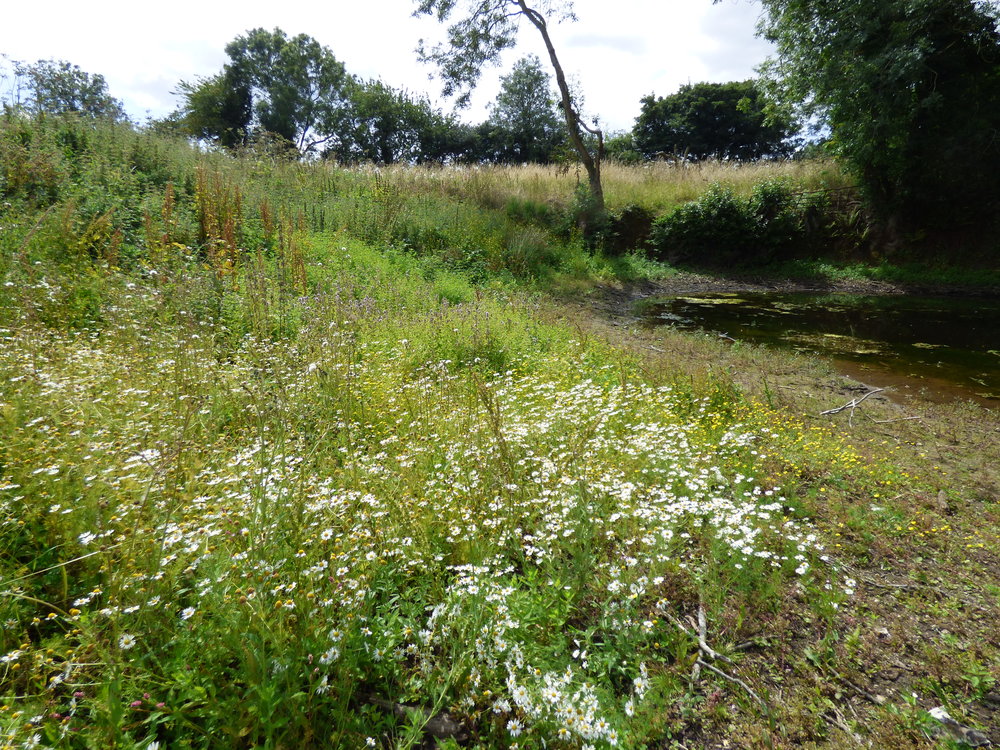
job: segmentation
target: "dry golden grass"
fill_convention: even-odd
[[[742,163],[711,161],[696,163],[654,162],[638,165],[628,165],[608,160],[602,168],[607,205],[614,210],[629,204],[642,205],[656,211],[697,198],[711,184],[718,183],[729,186],[739,194],[749,194],[753,186],[765,180],[784,179],[808,189],[837,188],[851,185],[850,180],[834,162],[817,160]],[[586,175],[577,165],[525,165],[451,166],[397,166],[378,168],[379,175],[401,190],[424,194],[429,192],[463,199],[485,207],[500,208],[512,200],[527,201],[552,205],[563,204],[571,198],[577,185],[586,183]]]

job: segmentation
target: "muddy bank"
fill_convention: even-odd
[[[703,294],[713,292],[839,292],[861,294],[897,294],[920,293],[913,288],[867,281],[817,285],[808,282],[773,280],[725,280],[694,274],[681,274],[666,280],[596,285],[587,291],[544,304],[560,321],[572,325],[585,337],[596,336],[642,359],[646,371],[668,381],[677,379],[696,383],[724,377],[749,397],[800,417],[852,433],[863,445],[867,440],[888,441],[909,453],[915,465],[933,468],[932,474],[947,466],[949,475],[979,497],[1000,499],[1000,411],[995,402],[989,404],[958,398],[934,399],[927,389],[905,387],[905,383],[882,382],[876,374],[857,368],[849,372],[838,371],[831,358],[757,346],[739,346],[731,339],[706,333],[694,334],[662,326],[649,326],[636,309],[640,300],[660,295]],[[862,406],[825,417],[821,414],[881,387],[886,389],[867,399]]]
[[[996,664],[998,601],[995,594],[1000,574],[995,546],[979,540],[996,538],[1000,497],[1000,411],[988,410],[970,402],[934,403],[919,396],[902,401],[883,392],[864,399],[871,389],[862,382],[835,372],[826,358],[761,347],[743,346],[715,335],[648,326],[636,312],[636,302],[655,295],[767,292],[851,292],[859,294],[904,294],[911,291],[876,283],[849,283],[819,287],[802,282],[734,281],[684,274],[664,281],[598,286],[571,298],[539,303],[541,308],[575,329],[581,339],[599,338],[639,361],[650,382],[703,388],[735,386],[734,397],[759,402],[802,424],[804,433],[822,432],[845,440],[864,460],[887,461],[905,470],[912,483],[885,496],[850,491],[841,496],[828,492],[828,478],[806,472],[774,481],[796,481],[804,491],[812,486],[816,499],[808,510],[834,541],[830,553],[850,571],[859,589],[841,608],[840,632],[852,632],[857,644],[848,658],[844,640],[835,645],[842,660],[835,677],[804,677],[809,685],[800,690],[793,675],[813,675],[799,655],[811,647],[808,623],[775,619],[770,628],[784,635],[762,653],[743,656],[747,674],[777,674],[789,705],[822,688],[826,707],[837,704],[871,730],[873,747],[898,747],[898,737],[880,734],[896,719],[881,704],[903,705],[919,693],[922,708],[939,705],[942,699],[927,688],[934,680],[958,686],[948,707],[996,741],[1000,736],[1000,712],[996,689],[971,691],[960,667],[974,656],[982,666]],[[815,747],[846,747],[844,735],[833,735]],[[930,746],[928,738],[918,734],[912,746]],[[694,733],[698,746],[713,744]],[[823,686],[830,678],[847,682]],[[993,677],[1000,677],[995,668],[985,667]]]

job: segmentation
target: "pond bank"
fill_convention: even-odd
[[[729,278],[682,272],[668,278],[595,286],[587,296],[593,309],[617,324],[631,322],[655,329],[670,326],[718,335],[732,343],[773,346],[825,357],[839,372],[871,387],[886,388],[891,399],[906,402],[916,394],[940,403],[969,399],[989,408],[1000,407],[992,353],[983,346],[1000,294],[988,295],[988,289],[924,284],[898,284],[866,279],[840,279],[825,281],[756,277]],[[954,337],[947,331],[955,326]]]
[[[648,296],[758,291],[817,291],[816,287],[797,282],[735,282],[688,274],[662,281],[600,286],[551,304],[552,313],[578,330],[581,337],[601,338],[642,361],[643,371],[655,382],[710,382],[735,388],[734,397],[766,404],[788,419],[801,422],[804,432],[840,436],[865,457],[890,460],[913,480],[913,487],[890,497],[850,492],[840,504],[823,502],[827,479],[816,477],[816,518],[828,519],[836,555],[851,564],[863,590],[844,608],[845,627],[860,625],[854,634],[863,645],[862,667],[840,666],[850,674],[854,691],[871,701],[873,696],[922,696],[944,664],[945,639],[960,637],[963,643],[980,644],[988,651],[1000,647],[995,626],[1000,600],[996,596],[1000,565],[993,546],[977,547],[972,538],[981,533],[995,537],[1000,506],[1000,409],[987,409],[971,401],[933,402],[917,394],[900,401],[879,392],[861,401],[872,389],[859,380],[836,373],[825,358],[755,346],[742,346],[715,335],[644,326],[635,304]],[[961,702],[966,716],[996,739],[1000,737],[1000,672],[989,671],[989,688],[969,695]],[[902,294],[911,291],[880,284],[850,283],[820,291]],[[878,526],[866,512],[914,514],[919,521]],[[914,731],[912,747],[929,746],[927,736]],[[871,726],[883,726],[888,717],[881,713]],[[995,651],[982,659],[995,665]],[[782,657],[769,652],[768,664]],[[899,746],[894,739],[878,746]],[[837,644],[839,656],[846,645]]]
[[[697,274],[681,273],[669,279],[597,285],[580,294],[565,297],[551,303],[551,313],[588,336],[597,336],[643,360],[646,370],[668,380],[681,378],[701,382],[712,379],[729,381],[747,396],[798,417],[842,430],[861,445],[887,442],[907,453],[914,466],[933,473],[946,472],[950,481],[985,499],[1000,499],[1000,409],[967,400],[935,400],[918,391],[905,392],[894,386],[867,399],[861,407],[825,417],[821,412],[839,407],[877,388],[864,371],[838,372],[828,358],[737,343],[714,334],[679,331],[666,326],[649,327],[635,308],[643,299],[658,295],[761,291],[831,291],[867,294],[915,293],[915,289],[878,282],[846,282],[819,287],[804,282],[781,280],[722,280]]]

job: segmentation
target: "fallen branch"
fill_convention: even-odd
[[[878,389],[874,389],[863,396],[860,399],[856,398],[845,404],[839,407],[820,412],[820,415],[831,415],[839,413],[847,409],[851,409],[852,411],[869,397],[877,393],[883,392],[885,389],[880,388]]]
[[[725,679],[738,685],[742,688],[753,698],[758,702],[767,714],[770,714],[770,708],[768,704],[747,685],[744,681],[725,672],[699,658],[696,663],[697,664]]]
[[[863,583],[878,588],[888,590],[911,591],[922,591],[931,592],[942,598],[953,599],[971,608],[985,612],[992,612],[993,610],[954,591],[923,583],[895,583],[876,580],[866,575],[859,570],[850,566],[844,567],[851,571],[853,576]]]
[[[849,737],[854,740],[857,745],[864,746],[862,738],[848,727],[844,722],[843,718],[835,708],[832,708],[833,716],[829,716],[826,712],[819,715],[830,725],[839,729]]]
[[[928,711],[929,715],[941,724],[943,730],[939,734],[946,734],[961,744],[967,745],[971,747],[983,747],[992,745],[990,739],[983,733],[973,728],[960,723],[951,717],[943,706],[938,706]]]
[[[917,584],[902,584],[887,582],[882,582],[863,576],[859,576],[859,580],[866,584],[879,588],[891,590],[917,590],[928,587]]]
[[[831,415],[839,413],[850,408],[849,425],[853,426],[853,417],[855,409],[868,398],[873,395],[886,389],[879,388],[870,391],[859,399],[857,398],[853,399],[848,403],[836,408],[820,412],[821,416]]]
[[[689,637],[697,640],[699,648],[699,655],[694,664],[692,671],[692,680],[697,681],[700,676],[700,670],[704,668],[741,687],[762,706],[766,714],[770,717],[770,706],[741,679],[729,674],[707,662],[705,657],[714,661],[720,661],[735,667],[735,663],[730,659],[714,650],[707,642],[707,618],[703,604],[699,603],[696,633],[692,633],[678,620],[668,613],[664,613],[677,627]],[[691,626],[695,626],[693,620]]]
[[[699,604],[698,615],[698,640],[701,651],[712,659],[722,661],[730,665],[735,666],[734,662],[727,657],[720,654],[710,647],[707,642],[707,620],[705,611],[703,605]]]
[[[690,638],[695,639],[695,637],[683,624],[683,623],[668,612],[661,610],[662,614],[668,619],[682,632]],[[697,680],[700,674],[700,667],[697,659],[692,669],[692,680]],[[699,643],[699,645],[699,655],[701,652]]]
[[[736,645],[731,648],[732,651],[745,651],[754,648],[763,648],[768,647],[772,644],[765,640],[751,639],[753,640],[746,641]]]
[[[881,706],[885,704],[886,700],[883,696],[874,695],[860,687],[851,681],[837,674],[837,677],[843,684],[852,689],[859,695],[867,700],[874,705]]]

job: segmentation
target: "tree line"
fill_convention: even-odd
[[[229,149],[247,148],[264,142],[293,153],[335,159],[344,163],[369,162],[381,164],[441,162],[488,163],[549,163],[573,156],[549,74],[537,56],[521,57],[501,79],[499,91],[483,123],[470,124],[433,106],[427,97],[394,88],[379,80],[363,80],[349,74],[330,50],[305,34],[289,38],[282,30],[255,29],[233,40],[225,49],[230,61],[216,74],[177,84],[182,106],[153,126]],[[673,95],[644,97],[634,130],[609,136],[606,150],[611,156],[628,161],[666,157],[740,159],[786,156],[793,152],[795,127],[791,121],[770,122],[764,95],[756,81],[689,84]],[[14,63],[18,95],[7,100],[34,114],[75,112],[118,120],[126,118],[123,104],[109,94],[104,77],[89,74],[66,62],[40,61],[34,64]]]
[[[248,145],[265,134],[276,136],[302,153],[334,158],[342,162],[409,163],[452,161],[508,163],[549,163],[572,151],[550,76],[536,55],[519,59],[501,80],[499,92],[486,121],[472,126],[433,107],[429,100],[392,87],[379,80],[362,80],[348,74],[332,52],[304,34],[289,39],[281,30],[254,29],[225,47],[230,60],[217,75],[179,84],[183,105],[171,119],[181,132],[231,148]],[[765,95],[753,80],[723,84],[705,83],[684,87],[676,94],[660,98],[650,95],[641,101],[642,110],[633,132],[618,134],[611,143],[614,156],[632,160],[670,154],[693,158],[747,159],[790,155],[795,127],[790,118],[771,118],[766,112]]]
[[[540,34],[550,59],[522,58],[502,79],[501,90],[484,123],[470,124],[433,106],[428,98],[349,74],[329,49],[304,33],[291,38],[279,29],[249,31],[226,46],[228,62],[214,75],[178,84],[181,107],[157,125],[226,148],[245,148],[265,142],[293,153],[348,162],[548,162],[569,156],[584,164],[596,212],[603,213],[600,161],[607,155],[630,160],[660,158],[747,160],[789,156],[800,144],[801,123],[808,122],[824,137],[810,145],[835,156],[854,174],[872,210],[887,226],[909,230],[975,222],[998,216],[1000,194],[1000,0],[764,0],[759,33],[775,44],[776,54],[762,66],[760,80],[689,84],[672,95],[643,97],[633,130],[605,137],[596,120],[585,118],[568,84],[548,30],[549,23],[573,18],[571,2],[555,0],[534,8],[524,0],[416,0],[416,14],[432,15],[447,26],[447,43],[418,47],[419,58],[436,66],[446,95],[466,101],[484,66],[499,63],[501,52],[514,46],[522,20]],[[5,97],[6,104],[34,113],[76,111],[114,118],[125,117],[122,105],[107,94],[105,80],[63,62],[41,61],[33,65],[15,63],[15,95]]]
[[[168,119],[168,124],[184,134],[228,148],[248,147],[265,137],[296,150],[302,155],[335,159],[341,162],[408,163],[443,162],[548,162],[554,159],[564,138],[554,108],[548,76],[537,57],[520,59],[501,82],[501,89],[486,121],[474,126],[434,106],[427,97],[392,87],[380,80],[364,80],[348,73],[332,51],[304,33],[290,38],[281,30],[255,29],[238,37],[225,47],[229,60],[218,74],[179,85],[182,106]]]

